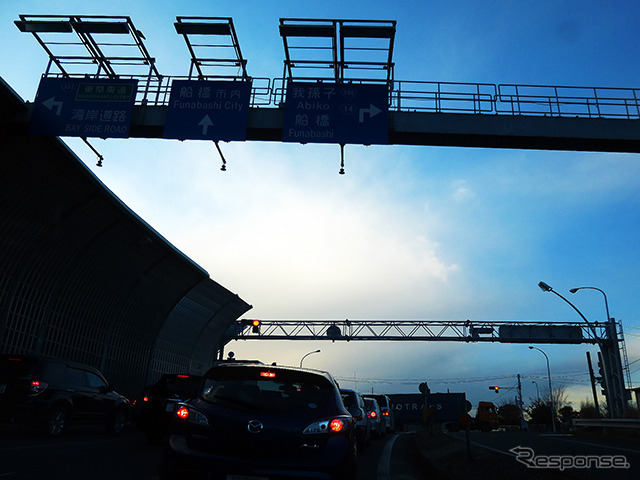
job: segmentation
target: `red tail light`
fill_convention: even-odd
[[[261,377],[270,378],[274,378],[276,377],[276,373],[271,371],[261,371],[260,374]]]
[[[48,386],[49,385],[45,382],[41,382],[37,380],[31,381],[30,394],[33,396],[41,394]]]
[[[370,417],[370,418],[374,419],[377,418],[377,413],[375,411],[371,411],[369,415]]]
[[[181,420],[191,425],[197,425],[201,427],[209,427],[209,422],[207,417],[202,413],[195,409],[186,406],[182,406],[175,411],[176,416]]]
[[[186,420],[189,416],[189,412],[188,408],[184,407],[180,407],[176,412],[176,415],[181,419]]]
[[[180,378],[189,378],[189,375],[178,374],[177,377]]]
[[[389,416],[389,412],[387,411],[383,411],[382,414],[384,416]]]
[[[148,396],[144,396],[143,399],[144,402],[148,402],[149,401],[149,397]]]
[[[337,419],[332,420],[329,425],[332,432],[337,433],[341,432],[344,428],[344,424],[342,420],[335,418]]]

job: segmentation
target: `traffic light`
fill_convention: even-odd
[[[598,368],[598,372],[601,379],[604,379],[604,371],[602,361],[600,358],[597,363]]]
[[[496,394],[499,393],[499,386],[489,386],[490,391],[491,390],[494,390]]]
[[[259,333],[260,329],[261,321],[257,319],[242,319],[240,324],[244,327],[251,327],[253,333]]]
[[[601,394],[606,397],[608,393],[607,390],[607,378],[605,372],[604,364],[601,352],[598,352],[598,361],[597,363],[599,375],[600,375],[599,380],[601,384],[602,388]]]
[[[253,319],[251,324],[253,333],[259,333],[261,321],[257,319]]]

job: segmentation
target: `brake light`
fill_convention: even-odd
[[[149,397],[148,396],[144,396],[143,398],[143,402],[147,402],[149,401]]]
[[[20,362],[23,360],[19,358],[10,358],[12,357],[8,358],[9,361]]]
[[[192,424],[196,424],[202,426],[209,427],[209,422],[206,416],[202,413],[194,409],[190,409],[185,406],[181,406],[175,413],[178,418],[182,420],[187,421]]]
[[[189,417],[189,412],[188,408],[184,407],[180,407],[176,412],[176,414],[180,419],[185,420]]]
[[[377,413],[375,411],[371,411],[369,415],[370,417],[370,418],[374,419],[377,418]]]
[[[274,378],[276,377],[276,373],[271,371],[261,371],[260,374],[261,377],[270,378]]]
[[[41,394],[48,386],[49,385],[45,382],[41,382],[37,380],[35,380],[31,382],[30,391],[30,395],[34,396],[37,395]]]
[[[189,378],[189,375],[178,374],[177,377],[180,378]]]
[[[344,424],[342,420],[336,418],[331,421],[329,425],[330,430],[335,433],[338,433],[342,431],[344,427]]]
[[[383,411],[382,414],[384,416],[389,416],[389,412],[387,411]]]
[[[350,421],[351,417],[336,417],[331,420],[324,420],[315,422],[307,426],[303,432],[303,434],[324,434],[331,433],[335,434],[344,433],[351,422]]]

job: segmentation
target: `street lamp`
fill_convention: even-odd
[[[595,287],[576,287],[578,288],[573,288],[569,290],[571,293],[575,293],[580,290],[585,289],[589,289],[596,290],[602,293],[604,297],[605,306],[606,310],[606,314],[607,322],[611,322],[611,317],[610,317],[608,304],[607,297],[604,291],[599,288]]]
[[[312,351],[306,354],[301,358],[300,363],[300,367],[302,367],[303,361],[306,357],[312,354],[319,353],[322,351],[319,348],[318,350]]]
[[[580,311],[580,310],[562,295],[558,293],[550,286],[544,282],[540,281],[537,285],[545,292],[551,292],[559,297],[572,307],[587,324],[590,328],[594,336],[595,340],[597,337],[596,331],[594,327]]]
[[[534,383],[536,387],[537,396],[538,402],[540,399],[539,390],[538,385],[536,381],[532,381],[533,385]]]
[[[546,359],[548,374],[548,380],[551,405],[552,423],[553,433],[556,433],[555,410],[555,405],[553,395],[551,380],[550,368],[549,363],[549,359],[546,353],[542,350],[538,348],[533,346],[529,346],[529,349],[536,350],[542,353]]]

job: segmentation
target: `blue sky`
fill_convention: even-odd
[[[590,320],[605,320],[603,297],[596,291],[567,292],[574,286],[596,286],[607,292],[611,315],[623,320],[630,362],[640,359],[640,325],[637,290],[640,285],[640,165],[638,155],[583,152],[556,152],[415,146],[346,146],[346,175],[338,175],[340,152],[338,146],[252,142],[223,144],[228,170],[221,173],[219,158],[211,142],[128,139],[91,142],[105,157],[103,168],[96,168],[94,155],[79,139],[64,139],[104,184],[169,241],[209,272],[210,276],[254,306],[247,316],[268,319],[348,319],[529,320],[579,321],[577,315],[556,296],[543,293],[536,285],[542,279],[575,303]],[[19,14],[129,15],[146,37],[146,46],[164,75],[187,75],[189,55],[183,41],[172,29],[176,16],[232,16],[250,76],[275,78],[282,75],[283,46],[277,29],[279,17],[377,19],[398,20],[394,56],[397,80],[640,88],[640,4],[627,1],[412,1],[388,3],[357,1],[113,1],[108,2],[3,0],[0,10],[0,74],[25,100],[33,100],[48,58],[34,39],[13,26]],[[523,375],[524,397],[535,397],[534,379],[545,386],[546,368],[543,356],[524,345],[445,343],[378,343],[237,342],[230,345],[237,357],[261,358],[269,362],[297,364],[304,353],[320,348],[322,352],[305,359],[305,366],[329,370],[347,386],[367,391],[416,392],[418,383],[428,381],[434,391],[465,391],[473,403],[483,399],[504,400],[512,395],[488,392],[488,384],[515,385],[515,374]],[[564,384],[575,406],[589,396],[585,353],[591,346],[545,346],[555,381]],[[640,365],[631,364],[634,384],[640,383]]]

